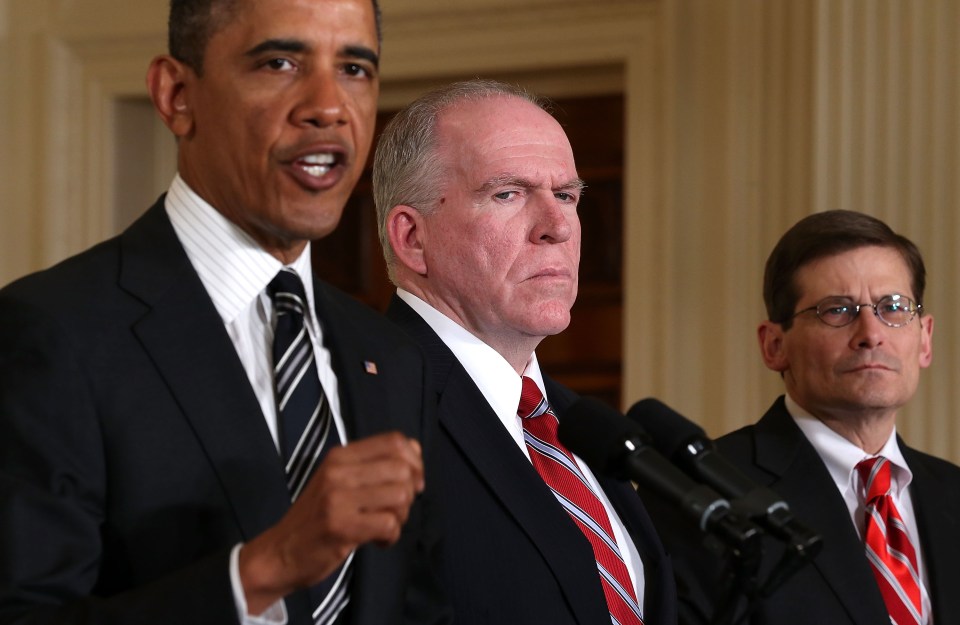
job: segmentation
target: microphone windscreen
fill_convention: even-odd
[[[595,398],[583,397],[574,402],[559,418],[558,438],[568,449],[581,458],[594,470],[608,475],[616,473],[615,463],[624,450],[624,440],[641,435],[641,429],[618,411]]]
[[[653,446],[664,455],[671,459],[685,445],[693,438],[706,438],[706,432],[697,425],[684,417],[656,398],[646,398],[636,403],[629,409],[627,416],[643,428],[650,436]]]

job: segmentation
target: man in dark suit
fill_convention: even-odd
[[[537,623],[590,625],[609,622],[613,614],[620,623],[668,623],[675,620],[675,600],[669,564],[639,499],[628,483],[597,478],[536,423],[556,425],[556,417],[545,411],[548,401],[559,415],[576,397],[541,373],[534,350],[541,340],[566,328],[577,291],[580,237],[577,207],[583,185],[577,174],[570,145],[561,127],[531,95],[499,83],[481,80],[455,84],[422,97],[396,116],[380,136],[374,166],[374,192],[389,274],[399,289],[387,313],[423,345],[430,361],[441,432],[436,450],[437,486],[444,504],[444,580],[458,623]],[[575,495],[566,494],[551,469],[564,462],[563,474],[584,488]],[[595,533],[585,530],[581,498],[597,504]],[[552,465],[543,460],[547,443],[559,462]],[[590,541],[603,535],[606,547]]]
[[[178,140],[178,174],[168,193],[123,234],[48,270],[22,279],[0,291],[0,623],[285,623],[344,622],[369,624],[427,622],[443,616],[429,573],[434,536],[423,508],[424,471],[420,442],[430,430],[421,349],[391,323],[312,276],[308,242],[333,230],[370,151],[378,91],[379,28],[376,5],[369,0],[173,0],[170,17],[170,53],[152,61],[146,81],[157,111]],[[329,452],[296,432],[287,417],[293,404],[274,391],[274,369],[296,373],[291,393],[312,388],[312,420],[306,430],[331,443]],[[285,366],[270,355],[278,316],[298,314],[302,360]],[[275,275],[294,286],[273,302]],[[313,477],[290,480],[298,460]]]
[[[752,598],[751,624],[821,623],[861,625],[960,622],[956,564],[960,559],[960,502],[950,494],[960,491],[960,467],[908,447],[896,432],[897,411],[915,394],[920,370],[931,363],[933,319],[922,307],[925,283],[924,261],[915,245],[875,218],[852,211],[828,211],[803,218],[782,237],[768,259],[764,279],[764,297],[769,318],[759,326],[758,335],[764,363],[782,376],[787,391],[758,422],[718,439],[718,451],[756,482],[767,485],[781,495],[796,516],[823,536],[822,551],[769,596]],[[684,622],[708,622],[720,599],[715,591],[722,587],[708,558],[696,549],[696,538],[681,530],[669,511],[657,509],[653,514],[676,561]],[[896,510],[899,520],[885,516],[868,487],[883,465],[889,468],[890,497],[883,505]],[[763,583],[782,555],[783,548],[768,540],[758,580]],[[747,600],[741,600],[737,613],[745,612]],[[885,525],[887,540],[876,531]],[[875,525],[867,517],[885,520]]]

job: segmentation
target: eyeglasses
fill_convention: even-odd
[[[814,306],[798,311],[791,318],[813,311],[822,322],[833,327],[843,327],[852,323],[859,315],[861,308],[870,307],[879,320],[888,326],[896,328],[907,325],[921,310],[922,305],[916,303],[908,297],[897,294],[892,294],[883,297],[874,304],[867,303],[863,304],[856,303],[849,297],[836,296],[823,299]]]

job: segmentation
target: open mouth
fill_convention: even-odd
[[[330,172],[340,161],[341,155],[330,153],[319,153],[306,155],[296,160],[295,165],[308,175],[319,178]]]

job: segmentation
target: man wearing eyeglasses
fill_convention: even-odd
[[[845,625],[960,623],[960,496],[960,468],[908,447],[896,432],[897,413],[916,393],[920,371],[931,363],[934,319],[922,308],[926,272],[918,247],[877,219],[857,212],[836,210],[813,214],[797,222],[777,243],[766,264],[763,295],[769,318],[757,330],[764,365],[781,374],[786,391],[757,423],[718,439],[718,451],[756,482],[767,485],[785,499],[794,516],[823,536],[823,549],[768,597],[741,598],[736,615],[745,613],[748,602],[754,609],[747,623],[780,625],[822,623]],[[701,555],[692,552],[690,537],[662,531],[675,557],[685,622],[709,622],[726,591],[718,579],[732,568],[729,562],[719,567],[720,577],[711,577]],[[766,542],[757,583],[762,585],[778,562],[784,548],[772,540]]]

